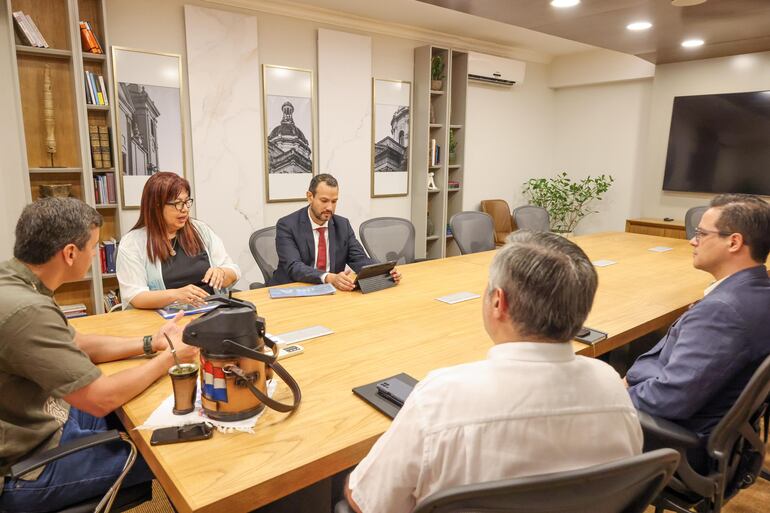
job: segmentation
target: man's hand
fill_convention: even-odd
[[[180,340],[178,341],[174,341],[174,346],[176,353],[177,358],[180,362],[185,363],[197,363],[199,359],[199,348],[192,346],[186,344]],[[170,348],[168,350],[170,353]]]
[[[162,351],[166,349],[168,345],[165,335],[168,335],[171,339],[175,346],[182,343],[182,334],[183,328],[179,325],[179,321],[184,317],[184,312],[180,311],[171,319],[162,325],[158,332],[153,337],[152,345],[155,352]]]
[[[350,274],[350,270],[347,270],[342,273],[328,273],[325,279],[326,283],[330,283],[339,290],[346,291],[352,291],[354,287],[354,280],[351,279]]]
[[[390,271],[390,275],[396,284],[400,283],[401,275],[396,268],[394,268]]]
[[[210,267],[204,276],[203,281],[215,289],[219,289],[223,288],[226,276],[224,269],[217,267]]]
[[[204,302],[203,300],[209,295],[206,291],[192,284],[181,288],[171,290],[172,296],[176,302],[183,304],[190,304],[194,306],[202,306]]]

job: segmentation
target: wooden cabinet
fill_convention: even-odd
[[[679,220],[669,221],[663,221],[662,219],[650,218],[640,218],[636,219],[627,219],[626,224],[625,232],[667,237],[679,239],[687,239],[684,222]]]
[[[75,197],[97,208],[104,218],[101,240],[119,239],[119,181],[114,167],[98,168],[93,166],[89,125],[111,128],[113,103],[111,96],[111,60],[106,32],[105,13],[106,0],[6,0],[0,22],[7,22],[14,53],[14,76],[17,100],[22,116],[21,125],[16,128],[23,135],[24,169],[28,178],[25,189],[26,202],[39,199],[41,185],[70,185],[70,196]],[[118,288],[114,274],[102,274],[100,259],[96,257],[89,274],[83,279],[64,284],[54,295],[60,305],[83,303],[89,314],[104,312],[102,297],[104,291]],[[48,48],[30,47],[15,29],[13,12],[22,11],[31,17],[48,44]],[[86,102],[85,71],[103,76],[109,105],[91,105]],[[100,54],[88,53],[81,50],[80,20],[88,21],[104,52]],[[115,201],[95,201],[94,179],[115,178]],[[115,162],[113,139],[110,150],[111,162]],[[55,139],[55,151],[51,151],[51,130]]]

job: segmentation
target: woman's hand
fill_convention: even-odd
[[[172,295],[177,303],[190,304],[194,306],[203,306],[204,300],[209,294],[204,290],[192,284],[184,287],[172,290]]]
[[[212,267],[207,270],[202,282],[206,283],[215,289],[219,289],[224,288],[226,278],[225,269],[218,267]]]

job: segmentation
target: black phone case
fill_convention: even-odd
[[[153,431],[150,442],[152,446],[176,443],[208,439],[212,437],[213,431],[211,427],[204,423],[199,423],[185,426],[162,428]]]

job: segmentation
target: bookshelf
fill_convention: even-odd
[[[22,125],[17,128],[23,133],[24,165],[28,180],[24,191],[27,202],[39,199],[41,185],[70,184],[70,194],[97,208],[104,218],[101,240],[118,239],[120,235],[119,181],[114,166],[113,102],[108,99],[109,105],[88,105],[86,98],[85,71],[104,76],[106,91],[111,91],[111,58],[109,54],[105,18],[106,0],[5,0],[4,22],[8,24],[14,55],[14,76],[17,101],[20,107]],[[114,274],[102,273],[101,262],[97,256],[87,277],[64,284],[54,295],[60,305],[83,303],[88,314],[104,312],[102,297],[107,290],[118,288]],[[13,12],[22,11],[31,18],[49,46],[45,47],[30,46],[14,25]],[[91,125],[104,128],[109,168],[94,167],[89,129]],[[88,21],[105,54],[93,54],[82,51],[79,20]],[[114,188],[109,198],[97,198],[93,179],[109,176]],[[49,153],[48,135],[52,125],[56,141],[56,153]],[[53,105],[53,122],[45,106],[47,96]],[[44,90],[50,82],[50,96]]]
[[[434,46],[424,46],[415,49],[413,125],[413,138],[414,142],[412,178],[412,219],[416,232],[416,257],[433,259],[459,254],[459,250],[447,230],[448,221],[453,214],[462,211],[462,190],[464,179],[464,132],[467,85],[467,53]],[[444,60],[444,78],[440,89],[432,89],[431,62],[437,55]],[[437,161],[433,156],[433,140],[440,149]],[[450,156],[450,135],[456,144],[456,151]],[[433,173],[435,189],[429,188],[429,173]],[[428,232],[428,216],[434,228],[432,233]],[[457,186],[450,187],[450,182],[456,182]]]

